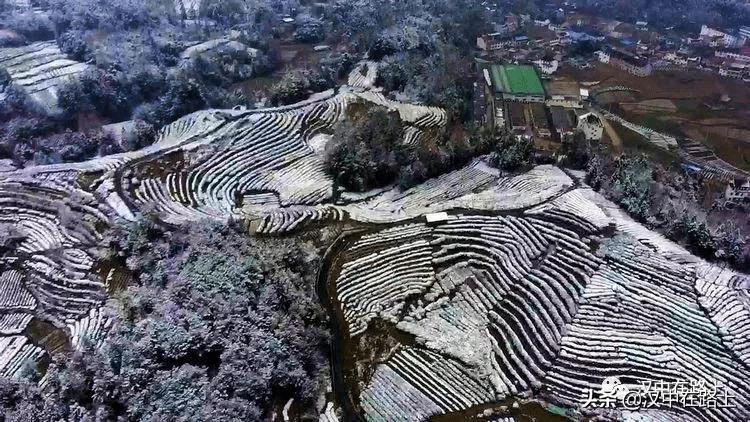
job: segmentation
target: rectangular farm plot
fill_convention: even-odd
[[[495,90],[507,94],[512,94],[516,95],[523,94],[527,94],[544,96],[544,89],[540,80],[533,67],[526,65],[493,65],[491,68],[492,81],[495,86]]]

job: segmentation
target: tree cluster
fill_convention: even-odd
[[[707,1],[693,0],[686,2],[678,2],[674,0],[666,0],[654,1],[640,0],[627,2],[611,1],[576,0],[575,4],[584,11],[590,11],[619,20],[632,22],[641,19],[647,19],[650,25],[661,27],[675,27],[684,31],[694,32],[700,29],[701,24],[707,23],[711,25],[729,28],[736,28],[750,21],[750,12],[743,2],[730,0],[711,0]]]
[[[472,65],[473,59],[454,47],[439,47],[437,51],[429,52],[420,49],[394,53],[385,57],[378,69],[376,84],[392,95],[398,92],[409,101],[440,107],[447,110],[451,124],[460,124],[471,120],[471,108],[473,92]]]
[[[576,129],[571,135],[563,137],[559,151],[557,152],[558,162],[562,166],[578,170],[585,170],[588,166],[592,151],[592,145],[586,138],[584,133],[580,130]]]
[[[750,267],[750,238],[747,234],[748,230],[745,205],[729,208],[721,204],[721,195],[716,199],[716,190],[709,181],[699,179],[683,172],[679,168],[673,169],[650,160],[645,156],[626,155],[615,160],[610,154],[599,152],[590,160],[587,175],[587,182],[594,188],[621,205],[632,216],[653,229],[661,231],[669,238],[684,245],[692,252],[702,257],[727,261],[738,269],[745,270]]]
[[[533,141],[529,138],[522,137],[518,138],[507,132],[503,132],[495,138],[495,149],[490,157],[490,163],[497,168],[507,171],[515,172],[528,170],[534,165],[534,148]]]
[[[337,126],[327,147],[326,164],[327,171],[333,175],[335,185],[350,191],[360,192],[394,183],[400,167],[408,164],[409,156],[409,147],[403,144],[404,126],[397,112],[388,110],[382,107],[375,107],[359,115],[343,122]]]
[[[404,142],[405,126],[398,113],[377,106],[369,108],[349,110],[350,117],[336,127],[326,148],[326,169],[333,177],[336,189],[341,188],[348,191],[360,192],[395,184],[402,189],[410,188],[428,179],[464,166],[474,157],[492,152],[496,139],[471,127],[454,126],[426,131],[423,136],[411,143]]]
[[[308,18],[303,20],[294,32],[293,37],[296,41],[304,43],[317,43],[322,41],[325,39],[326,33],[324,24],[319,19]]]
[[[54,37],[62,51],[74,59],[96,65],[95,69],[60,87],[59,98],[65,115],[56,117],[50,131],[32,135],[37,138],[82,126],[81,120],[105,123],[138,119],[158,129],[184,115],[205,107],[230,108],[239,105],[250,107],[260,98],[247,98],[241,90],[232,89],[233,84],[266,75],[278,66],[277,53],[268,41],[284,35],[279,23],[281,16],[292,15],[296,20],[293,37],[297,42],[316,43],[325,39],[342,40],[357,53],[369,53],[372,58],[385,57],[379,81],[392,96],[445,108],[449,111],[451,131],[469,120],[472,90],[470,49],[479,33],[487,29],[482,8],[468,1],[390,2],[337,2],[330,4],[303,5],[295,1],[270,2],[225,0],[199,2],[197,10],[186,10],[187,3],[156,0],[130,0],[114,2],[110,0],[38,0],[39,5],[50,13],[39,15],[40,22],[27,22],[22,25],[29,32],[6,42],[22,43]],[[306,98],[309,94],[333,88],[361,57],[348,52],[331,54],[301,68],[292,68],[271,87],[268,96],[273,104],[289,104]],[[231,28],[240,42],[258,49],[252,56],[247,49],[218,48],[184,60],[180,55],[187,46],[226,35]],[[400,169],[401,180],[420,180],[436,171],[424,169],[430,164],[418,164]],[[4,23],[22,22],[15,12],[0,13]],[[12,134],[3,149],[12,150],[20,137]],[[86,152],[79,154],[58,154],[64,160],[91,156]],[[27,161],[36,144],[27,143],[23,150]],[[462,152],[467,150],[455,139],[447,143]],[[8,101],[3,107],[7,111],[23,103]],[[441,154],[454,160],[450,145]],[[116,149],[96,148],[101,154]],[[53,150],[48,161],[57,159]]]
[[[270,100],[273,105],[288,105],[306,99],[310,94],[334,88],[341,79],[346,77],[356,62],[355,57],[345,51],[344,53],[333,53],[321,58],[317,65],[309,65],[294,69],[289,67],[279,80],[270,88]]]
[[[110,236],[111,243],[139,279],[139,284],[129,287],[107,306],[116,320],[115,327],[101,347],[89,346],[75,352],[71,359],[56,356],[48,369],[48,388],[43,397],[34,386],[0,380],[0,405],[6,420],[42,421],[63,420],[183,420],[266,421],[273,410],[293,397],[301,415],[316,415],[315,400],[325,387],[328,339],[325,313],[315,299],[314,287],[320,260],[317,250],[310,245],[289,239],[258,240],[250,238],[237,227],[204,223],[167,232],[145,221],[123,226]]]

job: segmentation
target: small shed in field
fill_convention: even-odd
[[[445,212],[437,212],[435,213],[429,213],[424,215],[427,224],[430,225],[436,224],[450,220],[452,218]]]

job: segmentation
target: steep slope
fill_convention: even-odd
[[[352,398],[368,421],[427,420],[440,415],[482,415],[483,410],[504,417],[523,415],[522,411],[508,407],[509,400],[536,401],[576,419],[597,415],[605,420],[746,420],[750,415],[747,351],[747,277],[706,263],[623,215],[614,205],[584,186],[522,211],[477,214],[469,210],[453,211],[454,219],[431,225],[410,223],[351,236],[331,257],[330,294],[341,323],[342,348],[357,364],[344,369]],[[647,380],[689,384],[691,379],[718,384],[728,395],[697,407],[675,401],[672,406],[647,406],[643,395],[638,407],[583,407],[589,389],[597,394],[610,376],[631,387]],[[385,337],[392,341],[374,354],[368,345]]]
[[[43,41],[20,47],[8,48],[0,48],[0,66],[8,71],[14,83],[26,90],[34,100],[50,111],[57,110],[57,88],[64,82],[88,69],[89,65],[68,59],[60,50],[55,41]]]
[[[0,374],[19,375],[27,363],[36,360],[47,351],[65,350],[78,346],[83,338],[99,342],[110,323],[99,309],[108,294],[122,288],[128,277],[117,262],[102,260],[99,253],[103,232],[118,219],[134,220],[139,213],[151,212],[163,223],[178,224],[202,219],[260,221],[271,213],[291,215],[301,208],[302,218],[296,222],[286,218],[268,223],[260,231],[285,232],[310,219],[344,218],[345,210],[325,208],[330,198],[332,181],[323,168],[323,152],[319,145],[310,145],[314,137],[330,131],[346,114],[347,107],[354,103],[385,106],[399,112],[407,125],[419,131],[445,123],[443,110],[391,102],[378,93],[342,87],[340,93],[325,92],[293,106],[249,111],[215,110],[199,111],[178,120],[162,129],[156,143],[142,150],[104,157],[81,163],[41,166],[0,173],[0,231],[3,235],[0,264],[0,342]],[[40,64],[26,58],[29,52],[17,50],[17,58],[5,57],[31,69]],[[309,206],[324,207],[318,213],[306,213]],[[21,81],[20,67],[12,72],[17,81]]]

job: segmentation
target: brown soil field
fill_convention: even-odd
[[[637,102],[638,98],[638,94],[628,91],[612,91],[596,95],[600,104],[607,105],[615,103],[630,103]]]
[[[608,121],[609,124],[614,133],[610,137],[611,146],[615,152],[633,154],[646,154],[653,158],[657,161],[665,165],[670,166],[676,165],[677,156],[658,147],[650,143],[643,137],[639,134],[623,126],[616,122]],[[615,136],[619,139],[619,145],[615,145],[615,140],[611,138]]]
[[[741,140],[731,137],[725,136],[730,132],[722,132],[723,128],[718,130],[716,126],[708,127],[692,124],[684,129],[686,135],[692,138],[708,144],[712,147],[718,156],[734,166],[746,171],[750,171],[750,131],[744,131],[748,134]]]
[[[594,91],[611,86],[625,86],[638,92],[621,91],[604,93],[597,96],[599,103],[606,108],[618,108],[617,113],[628,120],[678,137],[683,136],[709,143],[715,150],[718,156],[733,165],[750,171],[750,84],[706,72],[691,71],[679,72],[655,72],[649,77],[637,77],[613,66],[597,63],[593,68],[580,70],[567,67],[561,68],[559,77],[582,81],[601,81],[590,89]],[[721,95],[729,95],[730,101],[720,102]]]
[[[559,70],[559,76],[570,76],[573,80],[586,81],[601,81],[594,89],[609,86],[625,86],[640,91],[641,100],[654,99],[699,99],[713,102],[723,94],[729,95],[735,104],[750,104],[750,88],[741,81],[722,77],[711,73],[694,71],[676,72],[654,72],[650,77],[638,77],[609,64],[596,63],[591,69],[576,69],[565,66]]]
[[[620,105],[622,109],[628,112],[638,114],[642,114],[654,112],[667,113],[675,113],[678,109],[672,100],[666,99],[654,99],[652,100],[648,100],[637,102],[621,102]]]
[[[610,123],[608,119],[604,118],[603,117],[602,122],[605,130],[604,131],[601,142],[605,144],[610,146],[615,154],[620,155],[623,151],[623,144],[622,140]]]

